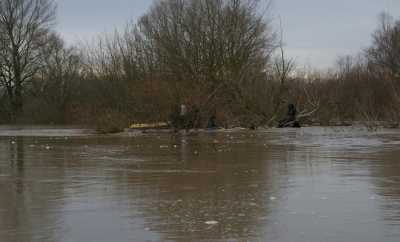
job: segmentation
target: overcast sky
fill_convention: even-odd
[[[269,14],[273,17],[275,26],[279,26],[278,15],[282,19],[287,55],[296,59],[298,67],[307,66],[322,69],[332,66],[339,55],[353,54],[368,46],[371,40],[371,35],[377,25],[377,20],[379,13],[386,11],[395,17],[400,17],[400,0],[274,0]],[[117,28],[123,28],[128,21],[136,18],[145,13],[151,4],[153,0],[58,0],[58,23],[57,28],[67,41],[72,44],[81,41],[90,40],[99,33],[110,32]]]

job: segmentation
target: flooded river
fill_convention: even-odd
[[[298,242],[400,242],[400,130],[382,130],[375,132],[368,132],[360,128],[311,128],[280,130],[276,129],[256,131],[204,132],[193,134],[130,134],[107,136],[94,135],[89,132],[72,129],[15,130],[4,126],[0,131],[0,242],[109,242],[148,241],[255,241]]]

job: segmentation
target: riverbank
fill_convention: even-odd
[[[11,137],[14,136],[30,137],[30,136],[53,137],[57,137],[62,136],[66,137],[83,136],[89,136],[98,134],[95,129],[87,128],[89,127],[73,126],[65,126],[43,125],[0,125],[0,136],[4,137],[7,136]]]
[[[160,126],[148,125],[145,124],[141,125],[133,125],[129,128],[125,128],[119,132],[107,133],[100,132],[93,128],[80,126],[46,125],[0,125],[0,136],[4,137],[23,136],[61,137],[88,136],[127,136],[145,134],[182,134],[205,133],[235,132],[250,131],[250,129],[242,127],[206,129],[198,129],[178,130],[164,125]],[[400,124],[393,122],[386,122],[378,121],[372,122],[358,121],[356,122],[337,122],[327,126],[316,124],[304,124],[303,128],[317,127],[328,128],[345,128],[364,129],[368,131],[375,131],[385,129],[398,129]],[[273,127],[261,127],[256,130],[260,131],[272,129],[276,129]]]

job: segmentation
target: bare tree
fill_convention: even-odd
[[[6,90],[13,114],[13,119],[22,112],[23,106],[23,96],[25,83],[33,79],[41,67],[40,48],[44,46],[47,40],[46,36],[49,32],[55,19],[55,12],[56,4],[51,0],[0,0],[0,83]]]
[[[270,61],[271,55],[276,46],[274,32],[270,27],[270,23],[260,10],[260,0],[167,0],[157,2],[147,14],[142,17],[138,24],[139,28],[152,47],[159,65],[162,78],[169,83],[173,97],[177,103],[187,103],[199,111],[197,118],[210,115],[218,108],[228,110],[237,114],[242,113],[254,112],[254,106],[251,102],[252,94],[245,90],[259,81],[265,81],[265,71]]]
[[[39,98],[45,101],[47,105],[53,107],[59,115],[52,114],[60,121],[64,121],[64,115],[68,104],[71,100],[74,94],[79,91],[77,86],[79,85],[81,64],[81,58],[76,49],[72,47],[66,47],[63,40],[55,34],[50,34],[47,38],[45,47],[41,48],[42,63],[43,63],[37,75],[32,82],[29,89],[33,97]]]
[[[273,65],[273,70],[275,77],[274,77],[278,82],[278,90],[274,93],[273,108],[273,113],[271,119],[267,122],[267,126],[268,125],[277,118],[278,111],[279,111],[283,103],[284,103],[283,96],[288,96],[287,93],[284,95],[288,90],[288,81],[290,81],[290,74],[292,74],[295,69],[295,62],[293,58],[289,58],[285,56],[285,53],[283,39],[283,30],[281,22],[280,24],[280,32],[279,50],[279,54],[275,57]],[[285,101],[288,102],[288,100]]]
[[[400,20],[394,21],[390,15],[384,13],[380,15],[380,24],[378,28],[373,35],[373,43],[371,47],[367,49],[366,54],[371,68],[373,68],[375,73],[379,73],[385,75],[391,75],[394,77],[400,77]]]

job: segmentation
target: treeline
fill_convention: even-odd
[[[320,109],[314,118],[320,122],[335,124],[351,123],[355,121],[359,121],[368,125],[380,125],[382,122],[387,125],[398,128],[400,119],[400,20],[394,20],[391,16],[384,13],[379,16],[379,24],[377,29],[372,35],[372,41],[371,46],[361,51],[357,56],[345,56],[338,59],[334,72],[326,73],[323,78],[316,78],[315,84],[320,102]]]
[[[362,120],[398,120],[398,66],[400,39],[396,39],[400,32],[400,24],[383,17],[382,24],[374,35],[374,43],[357,58],[351,57],[341,58],[336,72],[319,74],[301,73],[295,69],[295,63],[285,57],[282,41],[279,33],[265,14],[270,9],[259,0],[167,0],[155,1],[153,5],[137,22],[128,24],[125,30],[99,37],[96,42],[86,46],[67,47],[54,28],[56,2],[49,0],[0,0],[0,123],[58,124],[84,124],[94,126],[105,132],[117,131],[133,123],[169,121],[173,126],[178,124],[181,103],[188,108],[187,120],[190,127],[205,127],[212,116],[218,125],[226,127],[238,126],[254,128],[273,125],[286,113],[287,104],[295,103],[300,112],[299,117],[305,122],[327,124],[334,122]]]

